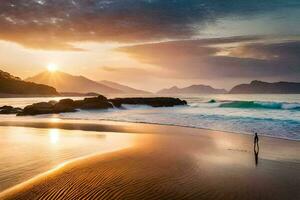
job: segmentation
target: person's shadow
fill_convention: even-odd
[[[255,161],[256,167],[258,165],[258,161],[259,149],[259,145],[257,142],[254,146],[254,151]]]

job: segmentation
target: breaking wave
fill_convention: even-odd
[[[269,102],[251,101],[232,101],[230,102],[224,102],[219,105],[219,107],[226,108],[233,108],[252,109],[275,109],[292,110],[299,110],[300,112],[300,104],[298,103],[287,103],[273,102]]]

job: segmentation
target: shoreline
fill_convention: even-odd
[[[48,117],[42,118],[35,118],[29,116],[30,118],[25,119],[23,118],[22,120],[19,116],[17,119],[19,118],[21,119],[21,123],[20,120],[7,120],[7,119],[0,122],[0,126],[8,126],[12,123],[12,126],[20,126],[22,127],[22,124],[27,124],[23,122],[28,122],[29,124],[33,124],[33,120],[37,120],[43,123],[53,123],[53,120],[57,122],[62,121],[74,121],[81,122],[79,121],[88,122],[95,122],[95,124],[101,124],[101,122],[105,122],[103,123],[110,122],[122,123],[141,124],[148,125],[167,126],[174,127],[189,128],[198,130],[209,131],[216,131],[231,134],[245,135],[252,136],[254,135],[254,133],[250,133],[244,132],[243,133],[239,132],[235,132],[223,130],[206,128],[203,128],[195,126],[189,126],[173,124],[169,124],[149,122],[135,122],[123,120],[102,119],[92,119],[79,118],[81,119],[75,118],[54,118]],[[261,135],[259,132],[259,137],[263,137],[277,139],[289,141],[300,142],[300,139],[294,139],[282,137],[278,137],[269,135]],[[39,115],[42,116],[44,115]],[[85,130],[88,131],[90,130]]]
[[[124,123],[131,123],[144,124],[155,125],[168,126],[172,126],[185,128],[189,128],[203,130],[213,131],[217,131],[225,133],[235,134],[248,135],[252,135],[252,137],[254,133],[250,133],[244,132],[243,133],[239,132],[233,132],[224,130],[205,128],[200,128],[202,127],[183,125],[173,124],[169,124],[149,122],[135,122],[123,120],[115,120],[109,119],[111,120],[103,119],[97,119],[93,120],[82,118],[81,119],[75,118],[59,118],[57,119],[64,120],[74,120],[93,121],[108,121]],[[269,135],[260,135],[259,133],[259,137],[265,137],[277,139],[281,139],[283,140],[300,142],[300,138],[299,140],[295,139],[281,137],[277,137]],[[50,117],[49,119],[51,119]]]
[[[173,176],[167,184],[169,189],[173,188],[172,179],[177,180],[177,175],[164,170],[164,166],[168,166],[175,171],[183,167],[180,163],[185,163],[184,166],[194,170],[199,168],[205,171],[215,178],[209,180],[219,188],[219,184],[220,178],[210,171],[211,167],[223,171],[219,176],[224,176],[225,180],[230,177],[230,171],[235,170],[236,175],[249,176],[246,174],[256,174],[260,168],[268,171],[257,173],[257,179],[266,179],[265,174],[278,172],[280,176],[274,177],[279,185],[281,181],[286,179],[285,176],[292,177],[296,175],[294,169],[300,169],[299,142],[267,137],[261,137],[260,145],[262,149],[259,158],[261,163],[256,168],[253,162],[252,141],[253,138],[245,134],[227,133],[202,129],[163,125],[106,121],[95,121],[90,123],[80,120],[72,120],[50,121],[40,120],[40,122],[13,122],[7,123],[0,122],[0,126],[17,126],[37,128],[56,128],[64,130],[81,130],[86,131],[128,133],[140,134],[142,138],[138,144],[131,148],[127,149],[123,149],[103,154],[95,152],[86,156],[73,159],[64,164],[37,176],[0,193],[0,197],[4,199],[27,198],[40,195],[55,195],[46,191],[51,190],[55,191],[64,190],[68,195],[67,184],[74,184],[82,188],[81,178],[77,180],[87,171],[90,176],[85,177],[86,181],[91,181],[94,175],[100,178],[102,173],[107,173],[107,170],[117,170],[121,166],[126,168],[126,172],[116,172],[110,175],[106,181],[113,181],[115,176],[122,176],[125,180],[129,179],[133,181],[130,174],[137,170],[142,170],[141,174],[133,175],[147,180],[153,176],[154,171],[148,169],[149,165],[144,163],[156,163],[154,168],[158,167],[158,171],[155,177],[164,177]],[[195,190],[188,199],[197,199],[197,195],[194,192],[208,189],[208,191],[215,187],[201,181],[203,177],[196,170],[193,176],[199,176],[199,184],[202,183],[202,188],[191,179],[185,180],[185,184],[192,184]],[[88,187],[95,188],[92,190],[83,190],[88,194],[94,190],[100,189],[104,183],[102,181],[93,183]],[[147,190],[144,194],[137,193],[138,198],[154,195]],[[76,199],[78,195],[75,190],[70,196],[64,196],[67,198]],[[241,184],[247,184],[252,180],[243,178]],[[184,176],[190,177],[191,174],[183,175],[188,172],[185,170],[179,172]],[[207,199],[219,199],[213,198],[215,194],[211,190],[211,196],[209,195]],[[141,188],[146,187],[145,182],[139,182]],[[279,189],[283,193],[279,195],[289,195],[286,192]],[[127,190],[122,187],[124,190],[122,194],[126,196]],[[273,149],[280,144],[280,149]],[[64,179],[71,181],[65,184]],[[182,197],[180,193],[175,199]],[[148,178],[144,173],[150,173]],[[234,168],[228,171],[227,167]],[[134,165],[128,164],[134,161]],[[227,193],[227,189],[221,192]],[[203,163],[199,166],[197,162]],[[129,186],[129,190],[134,189]],[[231,187],[229,189],[232,196]],[[60,184],[56,185],[57,180]],[[100,173],[103,168],[104,171]],[[113,190],[112,193],[117,192]],[[132,184],[128,182],[126,184]]]

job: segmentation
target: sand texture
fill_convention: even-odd
[[[235,199],[266,199],[275,200],[284,199],[295,200],[300,199],[300,142],[262,137],[260,139],[260,149],[257,166],[255,162],[255,158],[253,150],[253,136],[179,127],[123,123],[94,125],[85,125],[83,121],[74,125],[73,129],[85,129],[89,126],[93,130],[101,131],[101,128],[106,131],[110,128],[114,131],[133,133],[140,133],[134,144],[129,148],[110,153],[95,155],[68,163],[62,167],[40,176],[8,190],[0,194],[0,199],[20,199],[24,200],[43,199],[141,199]],[[72,122],[63,122],[55,125],[58,127],[71,129]],[[39,127],[48,127],[47,123],[40,123]]]

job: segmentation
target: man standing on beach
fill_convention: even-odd
[[[258,134],[256,133],[255,132],[254,141],[254,150],[255,160],[255,164],[258,165],[258,158],[259,150],[259,146],[258,142],[259,142]]]
[[[259,134],[255,133],[254,142],[255,147],[257,145],[258,147],[258,142],[259,140],[258,135]]]

